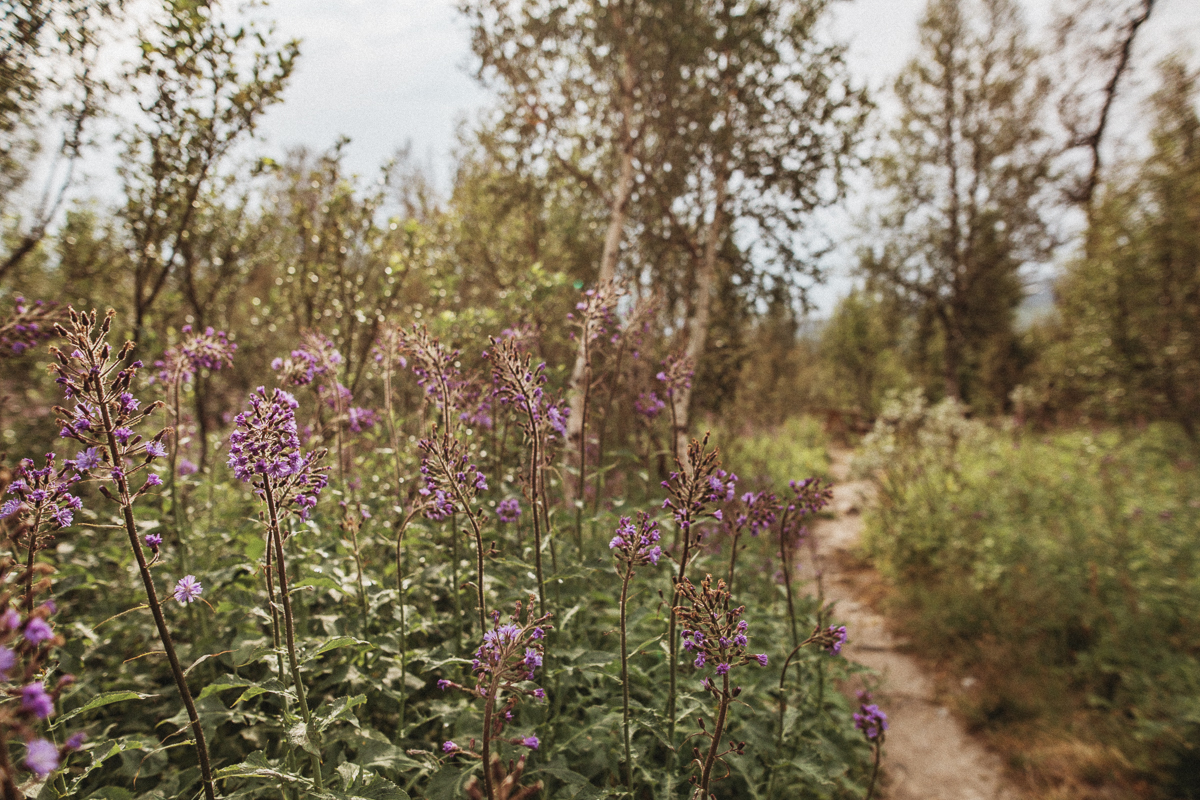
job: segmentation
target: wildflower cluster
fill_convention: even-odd
[[[535,598],[531,596],[527,604],[518,603],[508,621],[502,624],[499,610],[492,613],[492,629],[484,633],[483,642],[473,655],[472,668],[475,679],[473,694],[485,700],[483,743],[483,757],[486,763],[490,762],[491,742],[502,734],[504,727],[514,719],[513,713],[521,698],[528,697],[545,700],[545,691],[539,687],[522,685],[534,680],[537,668],[543,664],[545,634],[552,627],[547,623],[551,615],[534,616]],[[506,738],[510,744],[537,749],[540,743],[537,736]],[[468,691],[466,686],[444,679],[437,682],[442,691],[452,688]],[[447,753],[471,752],[448,740],[442,750]],[[485,797],[492,797],[489,787]]]
[[[55,304],[37,300],[31,307],[23,297],[16,296],[12,316],[0,321],[0,356],[11,354],[18,355],[41,342],[54,336],[56,323],[63,321],[65,316],[62,310]]]
[[[662,363],[663,369],[656,374],[656,379],[662,383],[666,394],[670,399],[680,392],[691,387],[694,374],[694,362],[687,356],[680,354],[670,354]]]
[[[656,565],[663,551],[659,545],[660,535],[657,522],[653,520],[644,512],[639,512],[636,526],[630,517],[621,518],[616,534],[609,544],[615,558],[629,567],[634,567],[647,564]]]
[[[409,364],[427,398],[431,399],[443,416],[443,424],[449,428],[454,411],[461,403],[461,391],[464,385],[459,366],[459,350],[449,350],[424,327],[414,323],[410,331],[397,328],[391,343],[401,353],[400,362]]]
[[[329,386],[322,385],[317,388],[318,396],[332,409],[340,416],[345,408],[345,416],[339,424],[344,423],[353,433],[360,433],[374,426],[378,420],[376,411],[362,407],[353,406],[353,393],[339,381]]]
[[[567,318],[573,321],[579,330],[579,335],[589,342],[593,342],[611,333],[610,340],[614,344],[620,336],[616,314],[616,306],[624,292],[617,282],[611,281],[597,288],[585,290],[580,301],[576,303],[575,312],[568,313]],[[575,339],[576,334],[573,330],[570,338]]]
[[[521,508],[519,502],[516,498],[509,498],[500,502],[497,506],[495,510],[497,518],[500,522],[507,523],[512,523],[517,522],[521,514]]]
[[[723,511],[712,506],[716,503],[731,502],[735,496],[737,476],[720,469],[717,450],[707,451],[708,435],[702,441],[692,440],[688,449],[688,462],[692,468],[686,471],[680,464],[661,485],[669,491],[662,507],[671,511],[678,525],[685,535],[691,533],[695,523],[705,517],[710,517],[719,521],[723,519]],[[698,537],[698,531],[692,534]]]
[[[787,498],[784,507],[783,525],[785,529],[781,531],[785,537],[795,539],[803,536],[801,521],[806,517],[819,512],[832,500],[832,487],[827,484],[823,485],[818,478],[808,478],[803,481],[790,481],[791,496]],[[788,524],[789,519],[792,524]]]
[[[144,408],[129,390],[142,361],[133,359],[134,344],[127,341],[115,356],[106,340],[116,312],[110,309],[101,322],[95,311],[81,314],[68,307],[69,325],[56,325],[56,332],[67,340],[70,354],[51,346],[50,350],[56,362],[50,367],[68,400],[75,400],[74,410],[56,407],[62,436],[79,440],[88,447],[73,463],[82,474],[81,461],[90,473],[100,467],[100,452],[108,463],[109,475],[118,492],[116,497],[104,486],[100,491],[120,504],[123,525],[135,558],[151,612],[191,728],[205,798],[215,800],[216,795],[205,736],[183,669],[175,650],[140,539],[134,511],[134,501],[147,490],[163,482],[152,472],[138,491],[130,492],[129,477],[148,467],[153,460],[168,455],[162,441],[165,429],[145,443],[133,428],[161,406],[157,401]]]
[[[730,532],[747,530],[753,537],[769,528],[776,521],[778,509],[778,499],[773,493],[765,491],[743,493],[724,510],[724,524]]]
[[[98,336],[96,312],[80,314],[69,308],[71,327],[67,329],[60,325],[57,329],[73,348],[69,355],[56,347],[49,348],[56,361],[50,368],[68,400],[75,400],[74,408],[55,407],[62,437],[80,441],[87,448],[71,463],[83,476],[100,467],[102,461],[107,462],[110,476],[124,498],[130,477],[147,468],[155,458],[165,458],[168,453],[163,441],[166,430],[161,430],[147,441],[133,429],[160,407],[161,401],[143,407],[130,391],[134,377],[143,364],[132,358],[133,342],[127,342],[115,357],[106,339],[115,312],[110,311],[99,325]],[[162,479],[151,471],[142,487],[130,497],[135,498],[153,487],[161,486]]]
[[[307,517],[316,504],[318,495],[328,482],[327,467],[317,466],[326,453],[324,449],[302,453],[295,420],[296,399],[289,393],[276,387],[269,396],[264,387],[258,387],[250,397],[248,409],[235,417],[237,429],[230,435],[228,464],[240,481],[254,484],[257,495],[264,498],[268,489],[272,494],[271,500],[279,510],[295,505],[302,520]]]
[[[642,392],[634,401],[634,411],[648,420],[653,420],[666,408],[666,402],[659,398],[656,392],[652,390],[648,392]]]
[[[423,455],[420,470],[425,484],[418,490],[428,503],[425,513],[426,517],[435,521],[444,519],[457,512],[470,512],[479,493],[489,490],[486,477],[470,460],[459,440],[446,435],[435,435],[431,438],[421,440],[418,446]]]
[[[335,374],[338,367],[343,361],[343,357],[329,338],[317,332],[310,331],[303,334],[301,346],[291,352],[288,358],[277,358],[272,361],[271,367],[280,373],[280,381],[286,385],[303,386],[312,384],[316,378],[329,374]]]
[[[158,379],[166,384],[187,383],[202,369],[219,370],[232,364],[233,355],[237,348],[236,344],[229,341],[226,333],[208,326],[203,333],[194,333],[191,325],[186,325],[181,329],[185,337],[179,344],[167,349],[164,353],[163,358],[154,362],[154,367],[158,369]]]
[[[502,405],[511,406],[524,415],[526,432],[532,435],[535,431],[549,439],[553,439],[555,433],[562,437],[567,436],[567,420],[571,411],[564,403],[556,400],[546,393],[544,387],[547,381],[546,364],[532,365],[532,355],[519,349],[517,340],[512,338],[498,340],[493,337],[491,350],[484,353],[484,357],[493,363],[494,395]]]
[[[881,710],[877,704],[871,702],[872,698],[871,693],[863,691],[858,694],[860,705],[859,710],[853,714],[855,728],[862,731],[868,742],[882,744],[889,726],[886,713]]]
[[[53,601],[48,601],[33,608],[23,615],[9,605],[9,598],[4,598],[5,611],[0,615],[0,682],[2,694],[20,699],[19,703],[0,704],[0,745],[4,746],[16,736],[26,743],[25,766],[41,779],[59,767],[66,753],[80,748],[85,738],[84,733],[76,733],[60,746],[39,735],[35,726],[53,716],[56,702],[61,692],[75,682],[71,675],[63,675],[48,692],[42,677],[48,667],[52,648],[63,645],[63,639],[54,632],[48,618],[56,611]],[[10,559],[0,566],[0,573],[7,573],[14,564]],[[14,777],[5,773],[0,779],[6,783]]]
[[[707,752],[702,754],[698,747],[693,749],[693,763],[699,767],[699,773],[689,779],[697,788],[696,798],[708,798],[714,767],[731,753],[744,754],[745,742],[731,741],[721,750],[722,737],[728,724],[729,707],[741,692],[741,687],[730,685],[730,670],[749,663],[768,664],[767,654],[748,655],[748,624],[743,618],[745,606],[731,608],[730,595],[723,580],[718,580],[714,587],[712,575],[706,575],[698,589],[686,577],[677,585],[679,596],[691,606],[677,605],[673,610],[684,628],[682,634],[685,650],[697,653],[694,663],[696,667],[713,666],[720,683],[707,676],[700,683],[716,702],[712,731],[708,729],[703,718],[699,718],[700,731],[698,735],[709,740]]]
[[[77,470],[77,461],[83,461],[83,472],[100,462],[95,448],[90,448],[75,461],[66,461],[62,467],[55,468],[55,453],[46,453],[46,467],[37,470],[32,459],[22,459],[16,477],[9,485],[5,494],[9,498],[0,505],[0,519],[15,519],[21,528],[28,530],[31,538],[39,537],[42,531],[52,527],[63,528],[72,525],[74,512],[82,508],[82,501],[68,491],[81,477]]]
[[[674,610],[684,627],[682,634],[684,650],[697,653],[693,664],[698,668],[714,664],[717,676],[726,676],[731,668],[754,662],[766,667],[768,660],[767,654],[748,655],[746,651],[748,644],[748,623],[740,618],[745,612],[744,606],[730,609],[730,595],[723,580],[718,580],[714,588],[712,575],[707,575],[698,590],[686,577],[680,584],[680,597],[691,604],[690,609],[678,605]],[[705,678],[702,683],[710,692],[717,693],[717,689],[710,679]]]

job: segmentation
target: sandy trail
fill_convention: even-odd
[[[915,659],[902,652],[903,643],[889,632],[886,619],[872,610],[862,598],[877,578],[871,570],[854,570],[843,566],[855,562],[851,555],[864,528],[860,510],[872,500],[874,487],[869,482],[847,480],[850,452],[834,452],[835,489],[833,502],[836,518],[817,522],[815,530],[827,598],[837,603],[833,616],[847,625],[849,640],[843,652],[848,658],[873,668],[882,679],[874,700],[889,715],[889,727],[884,748],[884,800],[1017,800],[1021,795],[1005,780],[1000,759],[972,738],[938,701],[933,680],[925,674]]]

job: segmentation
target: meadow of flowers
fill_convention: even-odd
[[[865,696],[854,704],[835,689],[860,669],[839,655],[848,631],[795,574],[812,521],[830,497],[816,477],[737,475],[706,436],[654,453],[649,434],[607,454],[587,427],[590,402],[612,395],[613,372],[585,365],[581,458],[565,467],[562,456],[572,405],[566,388],[555,388],[530,331],[514,329],[470,347],[451,348],[424,326],[389,322],[373,345],[364,378],[352,382],[334,342],[313,330],[276,358],[221,431],[197,431],[188,400],[199,382],[238,360],[237,345],[220,331],[180,329],[164,352],[148,352],[116,335],[113,315],[21,302],[0,329],[5,355],[39,353],[54,377],[56,445],[8,455],[0,522],[8,546],[0,568],[0,794],[5,798],[551,798],[860,797],[874,793],[887,716]],[[571,322],[599,365],[607,349],[639,357],[637,313],[620,314],[614,297],[585,292]],[[667,357],[631,402],[645,431],[672,425],[665,400],[693,377],[685,359]]]

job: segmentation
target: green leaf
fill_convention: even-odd
[[[262,751],[254,751],[241,763],[217,770],[214,774],[214,778],[218,780],[229,778],[265,778],[285,781],[292,783],[311,785],[311,780],[286,771],[270,763]]]
[[[108,705],[129,700],[143,700],[158,697],[158,695],[141,693],[130,691],[119,691],[100,694],[94,697],[84,705],[60,716],[49,728],[52,730],[58,728],[66,722],[88,711]]]
[[[302,661],[306,663],[313,660],[326,653],[336,649],[354,646],[361,646],[373,649],[373,645],[369,642],[350,636],[342,636],[333,638],[325,642],[318,648],[305,656]]]
[[[341,697],[330,703],[324,704],[314,712],[313,719],[318,731],[324,731],[336,722],[343,720],[349,720],[357,727],[358,721],[351,711],[355,708],[366,703],[366,695],[356,695],[352,697]]]

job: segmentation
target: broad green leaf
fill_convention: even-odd
[[[66,722],[78,716],[91,710],[112,704],[129,700],[142,700],[154,698],[159,695],[146,694],[130,691],[118,691],[99,694],[80,707],[65,713],[59,717],[53,724],[49,726],[51,730],[58,728]]]

